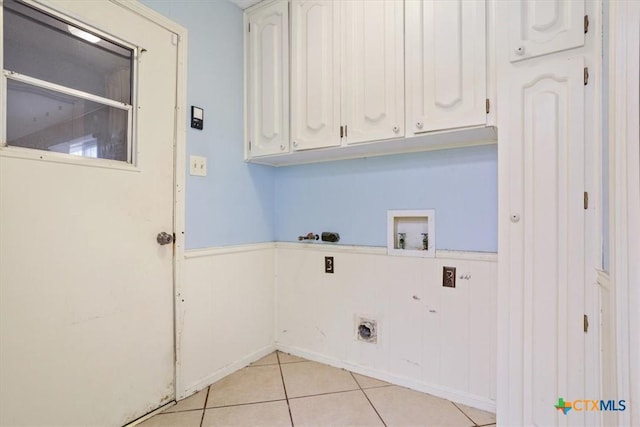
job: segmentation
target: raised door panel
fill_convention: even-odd
[[[289,36],[288,5],[287,1],[277,1],[248,13],[247,78],[248,101],[247,105],[248,111],[247,121],[249,148],[249,157],[255,157],[289,152]]]
[[[303,150],[341,145],[340,132],[340,28],[339,3],[329,0],[292,0],[292,17],[291,124],[292,150]]]
[[[343,44],[342,59],[342,124],[346,126],[346,140],[348,144],[400,137],[404,136],[404,75],[403,2],[394,0],[372,1],[354,0],[341,3],[342,13]]]
[[[407,131],[410,135],[425,132],[486,124],[486,56],[485,41],[486,37],[485,0],[454,0],[446,1],[424,0],[407,0],[405,6],[407,66]]]
[[[510,2],[510,58],[512,62],[582,46],[584,45],[584,23],[585,5],[584,0],[524,0]]]
[[[510,152],[509,164],[513,166],[509,176],[511,220],[510,239],[510,312],[522,314],[511,318],[510,327],[512,388],[523,388],[521,420],[517,424],[530,425],[584,425],[583,413],[574,410],[568,418],[559,410],[551,410],[561,397],[568,401],[584,395],[584,340],[583,323],[585,286],[584,263],[584,114],[583,57],[546,61],[543,65],[519,70],[510,91],[510,121],[507,140]]]

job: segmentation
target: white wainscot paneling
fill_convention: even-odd
[[[185,279],[178,303],[182,313],[182,325],[178,325],[179,337],[178,347],[180,362],[178,367],[181,371],[184,387],[182,394],[178,391],[179,398],[190,395],[266,354],[274,350],[274,263],[275,249],[273,244],[258,244],[235,247],[188,251],[185,256]]]
[[[279,243],[276,261],[276,307],[277,315],[276,346],[280,349],[305,357],[358,372],[483,409],[495,411],[496,367],[496,308],[497,268],[495,255],[451,252],[440,252],[430,259],[387,256],[383,251],[354,247],[349,248]],[[356,340],[356,319],[358,315],[378,321],[378,345]],[[456,267],[457,283],[455,289],[442,287],[442,269],[443,265]],[[324,274],[324,256],[334,256],[335,274]]]

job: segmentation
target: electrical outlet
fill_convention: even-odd
[[[206,157],[190,155],[190,175],[195,176],[207,176],[207,161]]]
[[[443,271],[442,286],[445,287],[455,288],[456,286],[456,268],[454,267],[443,266]]]
[[[332,256],[325,256],[325,273],[333,274],[334,272],[334,257]]]

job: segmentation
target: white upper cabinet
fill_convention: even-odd
[[[335,1],[331,0],[292,0],[292,104],[291,137],[294,151],[344,145],[400,137],[404,135],[403,124],[404,118],[403,2],[395,0],[367,1],[363,0]]]
[[[496,129],[487,125],[486,0],[289,0],[291,44],[286,43],[287,15],[286,0],[266,0],[265,5],[248,9],[247,15],[251,25],[247,50],[248,101],[247,122],[247,159],[256,163],[283,165],[449,148],[492,143],[496,141]],[[290,48],[290,68],[286,67],[288,45]],[[291,135],[286,139],[287,118]]]
[[[510,58],[512,62],[560,51],[583,46],[585,37],[585,5],[584,0],[529,0],[527,1],[511,1],[509,13],[510,47]]]
[[[292,0],[292,45],[291,104],[292,108],[291,121],[291,137],[293,150],[303,150],[324,147],[337,146],[341,145],[340,123],[340,2],[329,0]]]
[[[431,131],[482,125],[486,125],[486,43],[485,0],[406,0],[405,5],[407,88],[407,135],[413,135]]]
[[[404,136],[404,73],[403,2],[395,0],[369,1],[362,0],[341,1],[342,31],[343,36],[342,51],[342,123],[345,127],[345,140],[349,144],[393,138]]]
[[[289,152],[289,34],[288,1],[276,1],[248,11],[246,15],[246,50],[247,103],[247,154],[248,158]]]

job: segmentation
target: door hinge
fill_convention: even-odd
[[[490,112],[490,101],[487,97],[486,101],[486,105],[485,103],[486,109],[486,114],[489,114]]]
[[[250,32],[250,21],[248,24],[248,32]]]
[[[589,72],[588,67],[585,67],[584,70],[584,85],[586,86],[588,84],[589,78]]]
[[[248,143],[248,147],[249,151],[251,151],[252,145],[251,141],[249,139]]]
[[[340,138],[343,138],[344,136],[344,127],[342,126],[340,126]]]
[[[588,192],[584,192],[584,209],[586,210],[588,209],[589,201],[589,197]]]
[[[173,33],[172,34],[172,45],[177,45],[179,41],[179,36],[177,34]]]
[[[347,129],[347,125],[345,125],[344,128],[344,135],[346,139],[348,136]]]
[[[585,15],[584,18],[584,33],[586,34],[588,32],[589,26],[589,19],[588,15]]]
[[[588,315],[584,314],[583,319],[583,328],[585,333],[589,332],[588,331],[589,325]]]

